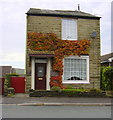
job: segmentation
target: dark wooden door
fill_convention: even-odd
[[[35,66],[35,89],[44,90],[46,90],[46,63],[36,63]]]

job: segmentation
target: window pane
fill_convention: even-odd
[[[74,80],[72,81],[77,80],[86,80],[87,76],[87,68],[86,61],[87,63],[86,59],[77,59],[69,58],[65,58],[64,61],[64,80]]]
[[[77,24],[75,19],[62,19],[62,39],[67,40],[72,40],[70,39],[76,40],[77,38]]]
[[[44,67],[40,66],[41,67],[38,67],[37,71],[38,77],[43,77],[44,75]]]

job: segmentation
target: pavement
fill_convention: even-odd
[[[29,97],[29,95],[27,94],[16,94],[13,96],[8,96],[6,97],[2,96],[0,103],[2,105],[12,105],[27,106],[113,106],[113,100],[112,100],[113,98],[97,98],[93,97],[95,98],[90,97],[92,98],[84,97]]]

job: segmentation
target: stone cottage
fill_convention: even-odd
[[[86,88],[84,89],[94,88],[99,89],[100,87],[100,17],[87,13],[81,11],[61,10],[52,10],[38,9],[30,8],[28,12],[26,13],[27,15],[27,30],[26,53],[26,91],[30,90],[28,89],[49,90],[53,86],[59,86],[63,88],[63,87],[70,86],[70,85],[76,88]]]

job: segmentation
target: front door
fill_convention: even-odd
[[[36,63],[35,66],[35,89],[44,90],[46,90],[46,63]]]

